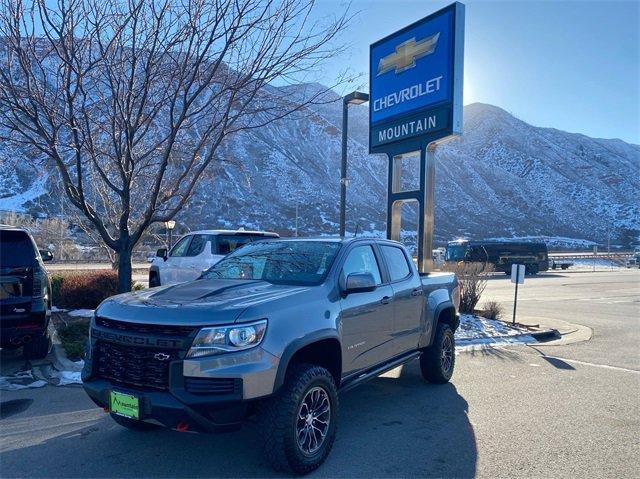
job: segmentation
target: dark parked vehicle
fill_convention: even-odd
[[[24,356],[28,359],[40,359],[47,355],[52,344],[48,331],[51,308],[51,287],[49,277],[43,265],[43,261],[49,261],[54,258],[48,250],[39,250],[30,234],[25,230],[9,226],[0,225],[0,347],[9,349],[23,347]]]
[[[445,264],[452,265],[460,262],[492,264],[495,271],[511,274],[511,265],[516,264],[525,264],[527,274],[536,274],[541,271],[547,271],[549,267],[548,249],[545,243],[538,242],[479,241],[458,240],[448,243],[445,254]]]
[[[326,459],[334,441],[339,413],[338,391],[349,389],[409,361],[419,359],[423,377],[431,383],[445,383],[452,377],[455,361],[454,332],[458,326],[459,287],[452,273],[419,274],[406,249],[397,242],[365,238],[325,239],[266,240],[247,244],[222,259],[195,281],[115,296],[102,302],[91,325],[90,344],[82,377],[85,390],[98,406],[108,409],[117,423],[132,429],[149,429],[159,425],[183,431],[218,431],[238,427],[247,416],[256,416],[269,461],[277,469],[308,474]]]

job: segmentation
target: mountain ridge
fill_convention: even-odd
[[[640,146],[617,139],[600,139],[547,127],[532,126],[499,107],[483,103],[474,103],[464,107],[464,135],[439,146],[436,153],[436,240],[441,243],[454,237],[476,237],[558,236],[601,242],[608,236],[622,237],[624,230],[640,230],[640,211],[636,199],[640,192],[637,173],[640,167]],[[175,219],[190,229],[217,227],[240,227],[269,229],[292,233],[297,204],[301,234],[328,234],[337,232],[341,138],[341,99],[335,92],[327,91],[323,103],[308,106],[288,117],[258,130],[240,133],[228,139],[221,148],[220,155],[225,161],[214,165],[205,173],[188,205]],[[383,155],[368,155],[368,106],[349,106],[349,180],[347,209],[348,231],[360,230],[372,234],[385,234],[387,161]],[[21,161],[15,161],[21,153],[6,145],[0,145],[0,208],[57,214],[59,200],[49,193],[55,189],[55,172],[41,174]],[[273,88],[291,98],[324,88],[317,83]],[[402,228],[414,229],[415,208],[407,206],[408,220]]]

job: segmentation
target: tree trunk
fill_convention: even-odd
[[[118,292],[122,293],[131,291],[132,281],[132,265],[131,261],[132,255],[132,251],[127,247],[121,247],[121,250],[117,252],[118,256]]]

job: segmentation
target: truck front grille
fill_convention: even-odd
[[[190,336],[195,330],[200,328],[189,326],[169,325],[134,323],[114,320],[101,317],[96,317],[96,324],[99,326],[115,330],[146,334],[153,334],[175,336]]]
[[[98,341],[93,352],[96,375],[122,385],[135,387],[152,388],[162,390],[168,389],[170,361],[178,359],[178,350],[163,350],[116,344],[102,341]]]

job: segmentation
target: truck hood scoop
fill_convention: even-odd
[[[112,297],[102,303],[98,309],[97,314],[110,319],[150,324],[179,324],[212,325],[233,323],[247,307],[278,299],[306,288],[274,284],[257,280],[200,279],[195,281],[176,285],[149,289],[135,293],[128,293]]]

